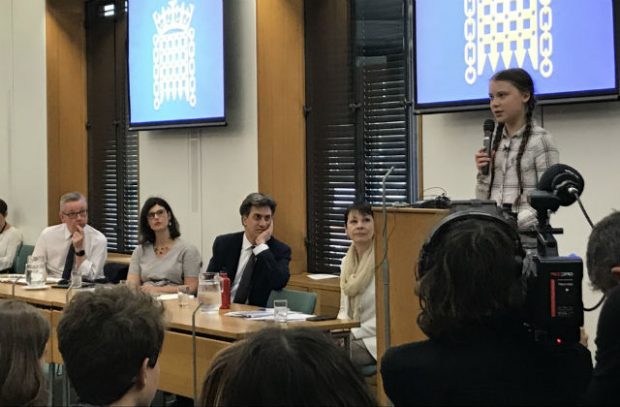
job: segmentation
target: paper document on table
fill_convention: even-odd
[[[227,316],[245,318],[255,320],[270,321],[274,321],[274,310],[271,308],[267,308],[265,309],[254,310],[248,311],[235,311],[229,312],[225,314]],[[306,314],[289,310],[287,316],[287,321],[303,321],[307,318],[314,315]]]
[[[164,301],[165,300],[171,300],[178,299],[178,294],[176,293],[171,293],[169,294],[161,294],[157,296],[157,299],[160,300]],[[195,297],[193,295],[189,295],[189,299],[191,299]]]
[[[308,277],[314,280],[320,280],[325,279],[336,278],[340,277],[338,275],[330,274],[325,274],[317,273],[315,274],[308,274]]]
[[[12,283],[18,279],[17,284],[27,285],[27,283],[25,274],[6,274],[0,276],[0,283]],[[48,284],[55,284],[59,282],[61,278],[55,277],[47,277],[46,282]]]

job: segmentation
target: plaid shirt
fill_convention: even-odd
[[[519,202],[515,202],[519,194],[519,186],[516,161],[525,126],[520,129],[510,138],[507,134],[505,128],[494,158],[494,169],[495,175],[491,192],[491,199],[496,201],[500,205],[508,204],[512,205],[512,209],[518,216],[518,224],[520,228],[529,228],[536,225],[536,212],[528,203],[528,193],[535,189],[538,181],[547,168],[559,162],[559,154],[553,138],[550,133],[537,125],[533,125],[530,137],[521,161],[521,172],[523,184],[523,193],[520,197]],[[479,172],[477,176],[476,195],[477,199],[487,199],[491,175],[483,175]]]

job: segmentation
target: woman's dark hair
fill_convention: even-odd
[[[521,274],[520,264],[515,257],[520,255],[520,249],[508,230],[509,224],[504,225],[490,220],[464,218],[447,224],[439,236],[433,236],[432,249],[425,253],[424,270],[417,270],[419,280],[416,290],[422,308],[417,323],[430,338],[458,339],[464,330],[484,326],[506,316],[516,315],[520,312],[524,299],[524,286]]]
[[[612,267],[620,266],[620,212],[614,212],[604,218],[595,225],[590,235],[588,240],[586,257],[588,273],[592,286],[600,290],[605,293],[618,285],[618,281],[615,280],[611,271]]]
[[[207,374],[203,387],[200,406],[209,406],[266,405],[273,406],[377,406],[375,401],[363,379],[343,349],[337,347],[327,335],[319,331],[301,328],[291,329],[267,328],[259,331],[250,337],[223,350],[216,356]]]
[[[45,319],[39,310],[28,304],[14,300],[1,300],[0,305],[0,406],[26,406],[47,405],[46,380],[41,368],[41,359],[50,334],[49,322]]]
[[[169,204],[163,199],[159,197],[149,197],[144,203],[140,212],[139,243],[143,244],[148,242],[154,244],[155,240],[155,234],[151,228],[148,221],[148,213],[153,206],[158,205],[164,208],[169,213],[169,222],[168,227],[171,239],[175,239],[180,236],[180,230],[178,222]]]
[[[523,192],[523,187],[521,161],[532,132],[533,121],[532,119],[535,107],[537,102],[534,93],[534,85],[533,80],[526,70],[519,68],[512,68],[497,72],[491,77],[491,81],[508,81],[522,93],[529,93],[530,97],[527,102],[526,115],[526,123],[516,161],[517,163],[517,172],[519,187],[519,194],[516,198],[514,203],[518,206]],[[500,123],[497,127],[493,140],[492,151],[497,151],[503,134],[504,124]],[[494,160],[491,160],[490,169],[491,177],[487,199],[491,199],[491,192],[495,175],[494,170]]]
[[[358,211],[360,214],[365,215],[370,215],[374,220],[374,217],[371,206],[368,203],[364,202],[357,202],[347,207],[347,208],[344,215],[344,220],[345,226],[347,223],[349,214],[353,211]]]
[[[8,208],[6,203],[4,200],[0,199],[0,215],[6,217]]]

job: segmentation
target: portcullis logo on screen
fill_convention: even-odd
[[[466,43],[464,51],[465,62],[467,66],[465,70],[465,79],[468,84],[473,85],[479,76],[483,74],[487,59],[490,64],[492,71],[496,71],[501,58],[504,69],[515,65],[510,63],[514,57],[518,67],[522,67],[527,56],[533,68],[539,71],[544,78],[549,78],[553,72],[553,64],[551,58],[553,52],[552,17],[551,0],[464,0],[464,7],[465,16],[464,33]]]
[[[191,26],[194,7],[191,3],[187,6],[183,3],[177,4],[177,0],[169,0],[169,7],[162,7],[160,11],[153,12],[153,21],[157,31],[153,36],[153,106],[155,110],[159,110],[160,106],[167,101],[185,100],[192,108],[197,104],[196,90],[195,29]]]

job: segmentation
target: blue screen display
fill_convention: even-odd
[[[151,127],[168,127],[214,123],[225,124],[224,77],[223,0],[128,0],[128,44],[130,128]]]
[[[601,95],[618,93],[612,0],[441,0],[415,0],[415,80],[416,110],[436,106],[459,106],[488,99],[488,79],[496,72],[507,68],[520,67],[528,71],[534,80],[537,97],[544,99],[560,94],[564,97]]]

